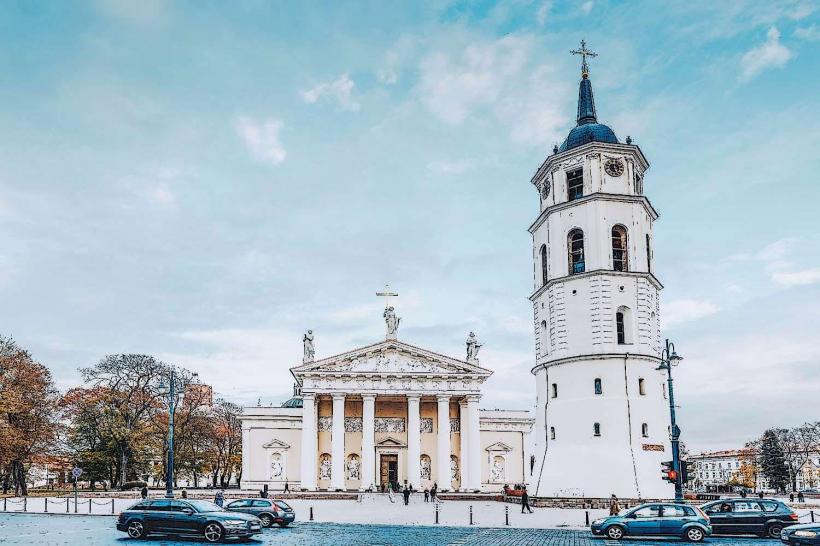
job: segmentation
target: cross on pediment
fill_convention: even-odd
[[[598,56],[598,54],[588,49],[587,49],[585,40],[582,39],[580,45],[581,45],[580,49],[571,50],[571,54],[576,55],[582,55],[582,77],[587,79],[589,72],[589,68],[587,62],[587,57],[593,58]]]
[[[398,297],[399,294],[390,290],[389,284],[386,284],[384,290],[384,291],[375,293],[379,297],[385,297],[385,309],[389,308],[389,297]]]

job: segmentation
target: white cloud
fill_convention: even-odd
[[[592,0],[588,0],[582,4],[581,9],[584,13],[588,15],[591,11],[594,5],[594,1]]]
[[[258,160],[275,166],[283,162],[287,154],[279,139],[279,133],[283,126],[282,121],[270,119],[260,123],[248,117],[239,117],[235,122],[235,130],[253,156]]]
[[[763,71],[769,68],[782,68],[793,56],[792,52],[780,42],[780,33],[776,27],[772,26],[768,31],[766,41],[762,44],[746,52],[741,59],[741,70],[740,81],[748,81]]]
[[[661,304],[662,310],[661,309],[662,328],[667,328],[679,324],[699,319],[716,313],[720,310],[717,305],[708,300],[680,299]]]
[[[816,24],[812,24],[811,26],[807,27],[799,27],[795,29],[794,33],[795,37],[805,40],[810,41],[817,41],[820,37],[820,32]]]
[[[334,80],[330,82],[321,83],[306,91],[299,92],[306,103],[312,104],[317,102],[324,97],[335,99],[344,110],[353,111],[359,110],[360,106],[352,97],[352,92],[355,86],[355,83],[346,72]]]
[[[552,77],[552,67],[546,64],[532,66],[531,55],[534,43],[532,37],[509,35],[495,41],[474,43],[466,47],[458,54],[435,52],[424,58],[420,66],[421,75],[417,90],[423,104],[438,118],[450,125],[459,125],[472,116],[489,113],[508,127],[514,141],[544,145],[559,139],[558,130],[564,127],[568,110],[564,103],[568,96],[567,87]]]
[[[813,284],[820,282],[820,268],[814,268],[805,270],[793,272],[783,272],[781,271],[772,273],[772,279],[779,284],[786,286],[801,286]]]
[[[548,18],[550,11],[552,7],[552,2],[548,0],[544,0],[538,7],[536,14],[536,21],[539,26],[543,26]]]

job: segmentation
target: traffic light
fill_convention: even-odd
[[[680,464],[681,482],[683,484],[687,483],[690,477],[688,476],[690,468],[689,469],[690,462],[682,460],[678,463]]]
[[[671,483],[676,483],[678,475],[676,470],[674,470],[674,466],[673,461],[666,461],[661,463],[662,467],[662,479]]]

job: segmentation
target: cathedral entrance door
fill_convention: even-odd
[[[395,490],[398,486],[398,454],[380,454],[380,483],[388,485]]]

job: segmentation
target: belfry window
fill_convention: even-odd
[[[643,423],[641,427],[642,435],[643,437],[647,437],[649,436],[648,431],[648,425],[647,423]]]
[[[567,172],[567,177],[568,199],[570,201],[583,197],[583,172],[581,168]]]
[[[547,283],[548,274],[547,271],[548,270],[547,265],[547,249],[544,243],[540,248],[539,254],[541,267],[542,281],[542,285]]]
[[[622,345],[626,343],[625,329],[624,320],[624,313],[620,311],[616,313],[616,322],[617,344]]]
[[[558,396],[558,388],[557,383],[553,383],[551,387],[552,387],[552,398],[557,398]]]
[[[628,271],[627,236],[627,232],[626,228],[620,225],[616,225],[611,229],[613,269],[616,271]]]
[[[638,381],[638,385],[639,393],[640,395],[644,395],[646,394],[645,389],[645,382],[644,378],[639,378]]]
[[[585,270],[584,243],[584,239],[583,232],[579,229],[574,229],[568,233],[568,249],[569,271],[569,275],[583,273]]]
[[[597,395],[601,395],[602,393],[602,382],[600,378],[596,378],[594,381],[594,394]]]
[[[625,306],[619,306],[615,315],[617,344],[621,345],[633,343],[631,327],[632,323],[631,316],[631,312],[629,308]]]
[[[550,438],[551,440],[555,440],[556,438],[556,434],[555,427],[550,427]]]
[[[596,423],[598,422],[594,423],[593,430],[594,436],[601,436],[601,430],[600,423]]]
[[[647,270],[650,274],[652,270],[651,265],[651,250],[650,237],[647,233],[645,237],[646,241],[646,252]]]

